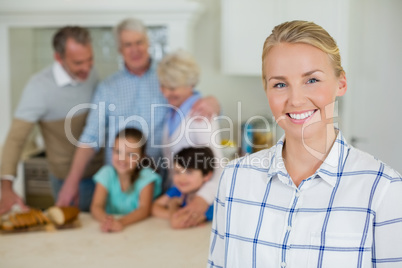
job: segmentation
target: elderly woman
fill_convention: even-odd
[[[221,151],[217,148],[220,143],[220,136],[215,134],[218,133],[218,123],[214,120],[204,117],[191,114],[192,107],[201,96],[199,92],[194,89],[199,79],[199,68],[193,57],[185,51],[180,50],[164,57],[160,63],[157,70],[162,92],[168,101],[170,110],[166,115],[162,141],[163,141],[163,153],[169,164],[169,173],[167,183],[170,188],[172,180],[172,170],[173,156],[177,154],[182,149],[187,147],[208,146],[213,152],[215,157],[219,160],[222,156]],[[204,221],[207,216],[205,214],[212,203],[214,199],[221,171],[217,168],[214,172],[212,179],[203,185],[197,193],[197,196],[184,208],[177,212],[177,217],[182,217],[182,227],[188,227],[196,225]],[[154,211],[154,215],[157,215],[158,211]]]

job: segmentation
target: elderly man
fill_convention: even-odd
[[[168,110],[163,105],[167,103],[161,92],[156,70],[155,62],[151,59],[148,51],[149,45],[146,28],[141,21],[134,19],[126,19],[119,24],[115,30],[120,52],[124,60],[124,69],[119,71],[99,84],[92,103],[98,107],[90,112],[84,131],[80,139],[81,144],[75,153],[73,164],[70,170],[67,180],[60,193],[57,205],[66,205],[76,198],[78,186],[89,161],[100,147],[106,146],[106,162],[110,164],[114,136],[124,127],[136,127],[142,130],[147,137],[147,154],[155,160],[160,159],[161,155],[163,121]],[[219,104],[214,97],[201,99],[195,106],[192,112],[208,116],[219,112]],[[207,210],[212,200],[206,200],[200,198],[195,200],[194,205],[189,207],[186,213],[190,215]],[[194,224],[190,219],[188,224]]]
[[[92,68],[93,60],[90,33],[84,28],[67,26],[57,31],[53,38],[54,58],[56,62],[33,76],[26,85],[15,114],[3,151],[1,167],[1,188],[2,192],[0,204],[0,214],[7,212],[13,204],[17,203],[24,207],[23,201],[12,191],[12,182],[16,175],[17,165],[19,161],[24,144],[34,125],[38,123],[45,141],[47,159],[49,166],[53,195],[56,199],[64,179],[68,173],[76,147],[69,141],[74,137],[79,137],[83,129],[88,109],[80,109],[73,117],[69,118],[70,128],[65,130],[64,123],[70,110],[80,104],[90,102],[98,80],[97,76]],[[88,178],[82,180],[79,187],[80,201],[79,206],[81,210],[89,210],[94,184],[91,177],[99,168],[104,163],[100,154],[89,165],[83,177]],[[72,137],[67,136],[72,133]]]

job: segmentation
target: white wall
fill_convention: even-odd
[[[401,106],[402,94],[400,77],[402,73],[402,32],[400,28],[402,24],[402,0],[354,0],[351,5],[350,52],[350,67],[347,74],[348,80],[348,90],[344,97],[345,103],[342,115],[345,123],[344,132],[350,140],[355,139],[354,145],[358,148],[371,154],[388,164],[399,172],[402,172],[402,163],[401,159],[402,143],[401,135],[402,131]]]
[[[221,45],[221,18],[220,1],[216,0],[199,0],[207,9],[198,21],[195,30],[195,35],[194,54],[200,65],[202,70],[199,88],[204,95],[215,95],[219,100],[223,109],[223,114],[233,119],[236,123],[240,123],[237,121],[245,121],[255,115],[262,115],[271,118],[268,103],[263,89],[261,77],[255,76],[234,76],[224,75],[221,70],[221,57],[220,53]],[[237,108],[240,101],[241,110]]]

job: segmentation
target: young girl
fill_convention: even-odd
[[[149,167],[142,167],[150,164],[145,157],[145,138],[139,130],[132,128],[127,128],[117,134],[113,150],[112,161],[112,166],[107,165],[103,167],[95,174],[94,179],[96,183],[95,191],[91,206],[91,212],[94,218],[100,222],[102,231],[107,232],[114,232],[121,231],[125,226],[142,220],[148,217],[151,213],[152,203],[153,199],[161,193],[161,177]],[[113,215],[115,214],[125,215],[117,219]]]
[[[155,201],[152,208],[152,214],[157,217],[169,219],[170,223],[173,228],[183,228],[188,227],[183,224],[184,217],[180,216],[176,216],[175,214],[180,208],[185,206],[194,199],[197,191],[207,182],[211,179],[214,171],[214,156],[212,150],[207,147],[187,147],[178,152],[174,157],[173,180],[173,186],[162,196]],[[212,220],[213,214],[213,205],[211,205],[207,211],[202,217],[203,220],[198,223]]]
[[[275,146],[235,161],[227,165],[222,176],[216,199],[210,248],[209,267],[322,267],[326,268],[353,267],[402,267],[402,178],[396,171],[375,158],[348,145],[340,130],[333,127],[335,97],[344,95],[347,88],[346,76],[341,64],[339,50],[333,38],[321,27],[311,22],[293,21],[276,26],[264,43],[262,61],[263,82],[270,108],[278,123],[286,133]]]

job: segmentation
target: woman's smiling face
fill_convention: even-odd
[[[334,68],[328,55],[316,47],[307,44],[299,43],[279,43],[271,48],[266,57],[264,63],[264,70],[267,83],[266,92],[271,110],[277,122],[285,131],[288,138],[312,138],[316,135],[322,135],[326,133],[328,124],[332,124],[333,118],[334,105],[336,96],[342,96],[346,91],[346,78],[343,73],[340,77],[336,77]]]

